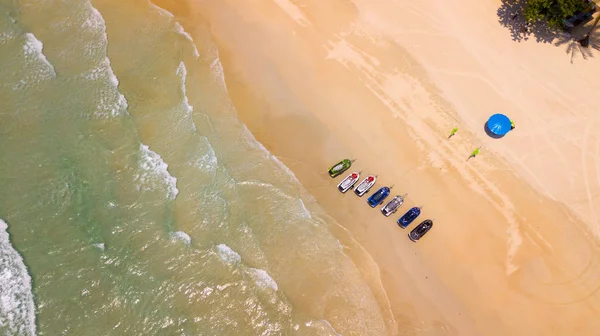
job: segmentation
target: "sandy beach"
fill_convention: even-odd
[[[332,219],[331,229],[360,266],[365,251],[376,267],[365,261],[364,276],[377,294],[382,311],[389,311],[388,335],[596,335],[600,327],[600,245],[600,224],[595,210],[600,206],[600,138],[593,128],[600,122],[592,80],[600,76],[600,62],[567,53],[568,46],[536,42],[534,38],[517,42],[497,20],[500,1],[452,0],[395,1],[294,0],[190,0],[186,2],[152,1],[173,13],[196,41],[203,38],[195,27],[208,27],[218,48],[228,90],[242,120],[261,143],[290,168]],[[379,176],[377,186],[394,185],[393,194],[408,194],[400,212],[388,219],[351,193],[342,196],[335,187],[342,177],[330,179],[326,168],[344,158],[357,159],[351,170]],[[405,231],[394,223],[398,216],[412,206],[424,206],[420,219],[435,219],[433,229],[418,243],[410,242]],[[516,122],[516,129],[500,140],[485,135],[484,123],[491,114],[506,113]],[[476,158],[466,161],[473,148],[484,146]],[[454,138],[446,139],[453,127],[460,128]]]

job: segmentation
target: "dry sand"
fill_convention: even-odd
[[[154,1],[176,14],[189,32],[197,25],[208,25],[220,52],[228,90],[242,119],[260,142],[292,169],[306,188],[342,227],[331,227],[337,235],[351,235],[375,260],[379,269],[364,269],[366,279],[373,283],[381,281],[386,295],[380,298],[382,307],[389,304],[394,317],[389,326],[389,335],[597,335],[600,328],[600,249],[596,241],[600,228],[596,212],[600,202],[600,138],[594,130],[600,120],[592,81],[600,77],[600,62],[576,55],[572,63],[565,46],[512,40],[509,32],[497,22],[498,1],[466,0],[355,0],[192,0],[188,2]],[[423,204],[422,219],[435,217],[434,228],[418,243],[411,242],[393,218],[385,218],[351,193],[342,196],[334,187],[341,180],[328,178],[326,168],[343,158],[357,159],[352,169],[379,175],[378,186],[395,184],[393,192],[408,195],[403,209]],[[487,118],[498,111],[512,116],[517,128],[502,139],[489,139],[482,128]],[[477,158],[466,161],[473,148],[484,146]],[[460,130],[451,140],[446,138],[454,126]]]

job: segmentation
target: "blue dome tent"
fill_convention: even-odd
[[[486,133],[491,136],[496,138],[501,137],[507,134],[512,129],[511,125],[512,125],[511,121],[506,115],[500,114],[493,114],[488,120],[486,124]]]

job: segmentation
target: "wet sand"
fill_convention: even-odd
[[[364,272],[375,293],[380,283],[384,291],[378,297],[383,313],[390,307],[389,335],[594,335],[598,329],[600,270],[595,209],[600,202],[598,152],[600,142],[592,127],[600,118],[594,114],[592,81],[600,72],[600,66],[592,60],[571,60],[560,47],[528,41],[516,44],[497,22],[495,1],[424,1],[420,2],[380,1],[307,1],[272,0],[256,1],[206,1],[154,2],[174,13],[195,39],[203,38],[194,27],[208,26],[219,50],[227,87],[240,116],[260,142],[289,167],[332,219],[332,228]],[[387,219],[352,193],[341,195],[334,186],[343,178],[332,179],[325,173],[328,167],[343,158],[357,159],[351,170],[379,176],[376,187],[394,185],[393,194],[409,194],[397,214]],[[410,229],[400,229],[394,221],[411,206],[424,206],[420,220],[435,219],[433,229],[416,244],[406,236]],[[501,140],[487,137],[482,126],[489,115],[498,112],[508,113],[518,127]],[[363,248],[376,263],[376,269],[364,261]],[[467,161],[470,152],[483,145],[480,155]],[[451,140],[446,138],[454,126],[460,130]]]

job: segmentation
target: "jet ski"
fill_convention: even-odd
[[[420,215],[421,209],[420,207],[413,207],[408,211],[401,217],[399,218],[397,222],[400,227],[404,229],[405,228],[409,225]]]
[[[373,208],[383,203],[384,199],[388,197],[389,196],[391,187],[382,187],[369,197],[367,201],[369,205]]]
[[[343,193],[347,192],[347,191],[353,187],[358,180],[360,176],[360,172],[353,172],[353,173],[349,175],[343,180],[338,184],[338,190]]]
[[[414,242],[415,242],[423,237],[431,228],[433,224],[432,220],[427,219],[422,222],[413,229],[408,235],[409,239],[410,239]]]
[[[355,194],[361,197],[370,190],[373,185],[375,184],[376,180],[376,176],[370,175],[361,182],[354,190]]]
[[[329,175],[333,178],[337,177],[351,167],[351,165],[353,161],[348,159],[344,159],[331,167],[328,171]]]
[[[392,199],[383,207],[381,209],[382,214],[387,217],[396,212],[398,208],[402,205],[404,201],[404,197],[399,195],[397,195]]]

